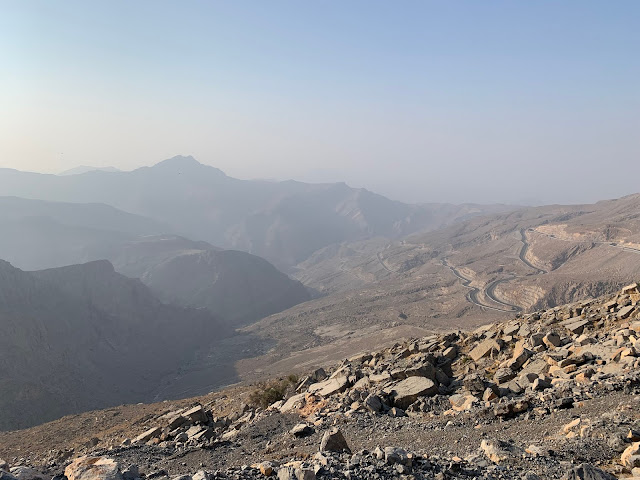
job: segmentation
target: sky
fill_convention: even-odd
[[[54,173],[80,165],[109,166],[129,170],[180,154],[193,156],[238,178],[296,179],[306,181],[342,181],[408,202],[578,203],[616,197],[640,191],[640,8],[638,0],[600,1],[436,1],[328,0],[309,2],[276,0],[216,1],[74,1],[0,0],[0,167]]]

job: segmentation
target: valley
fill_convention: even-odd
[[[164,373],[156,388],[139,398],[158,400],[200,395],[232,383],[249,382],[325,365],[337,356],[347,356],[355,345],[363,349],[382,348],[404,338],[438,332],[472,328],[542,308],[606,294],[634,280],[640,265],[640,258],[633,246],[640,233],[637,211],[640,207],[640,195],[591,205],[507,208],[503,207],[472,208],[443,205],[439,227],[422,225],[423,230],[400,238],[384,237],[371,230],[368,238],[348,239],[322,247],[291,268],[293,280],[261,258],[245,252],[228,250],[180,235],[181,225],[164,223],[172,217],[152,220],[97,204],[67,203],[6,197],[0,200],[0,218],[4,218],[6,234],[0,242],[0,256],[28,266],[48,267],[53,262],[78,263],[107,259],[117,272],[140,280],[158,301],[183,308],[207,309],[229,332],[190,351],[190,357]],[[90,172],[65,177],[94,186],[98,178],[128,182],[129,176],[152,175],[150,179],[160,179],[169,172],[193,170],[226,182],[226,175],[193,161],[177,158],[137,172]],[[321,187],[327,206],[341,197],[346,187]],[[200,180],[181,174],[182,188],[195,188]],[[43,234],[29,236],[23,226],[36,223]],[[27,176],[28,181],[36,180],[55,186],[53,179]],[[33,240],[28,244],[18,241],[26,235]],[[75,293],[87,287],[75,284]]]

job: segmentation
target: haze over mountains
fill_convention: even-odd
[[[119,403],[200,394],[227,383],[308,368],[347,354],[355,348],[370,348],[429,331],[474,326],[521,312],[608,293],[634,280],[640,268],[640,195],[590,205],[523,207],[436,204],[408,205],[348,185],[236,180],[189,157],[177,157],[129,172],[90,171],[67,176],[45,175],[0,168],[0,258],[4,260],[0,282],[0,323],[4,332],[1,363],[8,367],[28,355],[29,359],[0,380],[7,390],[0,416],[0,429],[26,426],[70,412]],[[16,414],[20,399],[29,399],[29,417]],[[49,395],[61,399],[48,407]]]
[[[114,167],[95,167],[82,165],[77,167],[75,167],[61,172],[57,175],[65,176],[66,175],[75,175],[85,173],[92,171],[117,172],[121,171]]]
[[[438,204],[410,205],[393,201],[363,189],[353,189],[344,184],[308,184],[292,181],[276,182],[233,179],[216,168],[201,164],[192,157],[177,156],[151,167],[143,167],[130,172],[113,172],[91,171],[80,175],[60,176],[24,172],[0,168],[0,191],[7,195],[53,201],[88,203],[104,203],[133,214],[142,215],[171,226],[178,233],[195,240],[203,240],[220,247],[242,250],[263,257],[285,271],[306,258],[318,249],[339,242],[359,240],[378,236],[397,238],[419,231],[435,229],[467,217],[489,211],[505,211],[505,206],[447,205]]]

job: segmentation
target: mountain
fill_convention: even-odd
[[[584,205],[555,205],[525,208],[511,212],[472,218],[435,231],[417,234],[395,241],[376,239],[342,244],[316,252],[294,275],[306,285],[326,295],[265,318],[246,328],[246,333],[276,344],[264,355],[239,361],[236,369],[242,378],[258,380],[255,370],[281,375],[330,356],[344,354],[354,347],[372,348],[393,338],[414,337],[436,331],[473,327],[507,318],[516,313],[525,313],[611,293],[623,286],[639,280],[640,262],[640,195],[636,195]]]
[[[282,480],[415,479],[606,480],[637,478],[639,421],[637,412],[640,368],[636,346],[640,324],[640,288],[635,282],[612,295],[515,316],[471,331],[449,331],[400,341],[392,338],[380,349],[353,347],[347,356],[337,355],[279,378],[263,378],[261,383],[239,385],[193,398],[150,404],[126,405],[67,417],[26,430],[0,433],[0,455],[10,462],[3,467],[20,478],[90,478],[96,480],[158,477],[187,479],[260,480],[270,477]],[[8,473],[2,473],[7,480],[15,479]]]
[[[0,169],[0,189],[4,194],[44,200],[84,203],[103,203],[171,225],[178,234],[230,249],[243,250],[265,258],[284,271],[307,258],[319,249],[335,243],[359,240],[380,236],[398,238],[414,232],[438,228],[469,216],[512,209],[504,206],[446,205],[437,204],[411,205],[393,201],[363,189],[355,189],[343,184],[309,184],[293,181],[276,182],[233,179],[216,168],[201,164],[192,157],[177,156],[150,167],[143,167],[130,172],[108,172],[92,171],[81,175],[59,176]]]
[[[141,282],[116,273],[109,262],[102,261],[34,272],[24,272],[0,260],[0,391],[0,429],[26,427],[70,413],[127,402],[152,400],[165,381],[187,363],[193,360],[200,349],[209,349],[231,332],[228,328],[205,309],[188,309],[163,304]]]
[[[130,214],[104,204],[83,204],[41,201],[12,197],[0,197],[0,257],[25,270],[49,268],[107,258],[114,246],[139,236],[172,232],[171,228],[166,224],[137,215]]]
[[[111,261],[118,272],[133,278],[141,278],[163,301],[194,307],[206,307],[217,316],[234,325],[250,322],[278,312],[309,299],[310,295],[299,282],[291,279],[264,260],[248,253],[236,251],[224,251],[205,242],[198,242],[171,234],[157,235],[169,231],[170,227],[145,217],[130,214],[102,204],[77,204],[23,199],[15,197],[0,197],[0,223],[2,230],[0,237],[0,257],[25,270],[52,268],[104,259]]]
[[[72,168],[59,173],[58,175],[62,176],[71,175],[76,175],[85,173],[93,171],[112,172],[119,172],[120,170],[114,167],[99,167],[87,166],[83,165],[76,167]]]
[[[118,255],[112,259],[117,270],[129,276],[138,277],[165,302],[194,307],[205,307],[230,324],[235,326],[252,322],[310,299],[310,294],[300,282],[291,279],[264,259],[244,252],[217,249],[203,242],[193,242],[180,237],[145,237],[124,244]]]

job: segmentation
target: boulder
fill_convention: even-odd
[[[590,320],[586,319],[578,318],[573,318],[561,323],[563,326],[572,333],[578,335],[582,334],[586,326],[590,325]]]
[[[563,480],[616,480],[616,477],[604,471],[589,464],[582,463],[584,464],[579,465],[566,472],[562,479]]]
[[[292,435],[299,438],[308,436],[314,433],[314,428],[309,425],[305,423],[299,423],[293,427],[290,431]]]
[[[546,346],[550,348],[555,348],[560,346],[561,344],[561,339],[559,335],[557,333],[553,332],[549,332],[543,337],[543,341]]]
[[[369,394],[364,400],[364,404],[366,408],[374,413],[379,413],[383,408],[383,403],[379,396],[373,394]]]
[[[493,378],[498,385],[506,383],[515,378],[516,374],[511,368],[499,368],[495,373]]]
[[[274,467],[272,463],[270,462],[263,462],[258,465],[258,467],[262,475],[269,476],[273,475],[274,471]]]
[[[622,454],[621,459],[621,463],[625,466],[629,468],[640,467],[640,442],[634,442],[633,444],[626,448]]]
[[[189,422],[189,419],[184,416],[179,414],[172,417],[168,420],[167,426],[169,430],[173,430]]]
[[[404,449],[395,447],[384,447],[384,457],[385,463],[391,465],[396,464],[400,464],[406,466],[410,468],[412,465],[412,458]]]
[[[385,371],[379,374],[373,374],[369,376],[369,379],[371,383],[383,383],[391,380],[392,378],[389,372]]]
[[[191,476],[192,480],[212,480],[215,478],[214,475],[210,474],[203,470],[199,470],[193,475]]]
[[[621,308],[618,312],[617,317],[620,319],[625,319],[629,317],[633,313],[635,309],[635,305],[628,305],[628,306]]]
[[[95,457],[85,456],[76,459],[65,468],[64,474],[68,480],[123,480],[118,463],[112,459],[105,457]]]
[[[298,394],[291,397],[279,408],[280,412],[285,413],[297,408],[300,408],[305,402],[306,393],[302,393]]]
[[[45,475],[32,468],[24,466],[17,466],[10,469],[10,473],[15,476],[19,480],[49,480],[50,476],[49,475]]]
[[[488,459],[495,463],[499,463],[516,454],[516,448],[510,443],[498,440],[492,441],[482,440],[481,445],[481,449]]]
[[[336,427],[334,427],[326,432],[323,436],[320,447],[320,452],[328,451],[341,452],[345,451],[349,452],[351,451],[341,431]]]
[[[470,410],[474,403],[478,401],[478,398],[472,395],[454,394],[449,397],[449,401],[452,406],[453,410],[457,411],[461,411]]]
[[[327,397],[337,393],[340,393],[346,390],[349,384],[349,379],[345,376],[340,376],[332,378],[325,381],[313,384],[308,388],[308,392],[311,393],[318,394],[324,397]]]
[[[323,368],[319,368],[313,371],[310,377],[314,382],[319,382],[324,380],[327,378],[327,374]]]
[[[469,354],[472,359],[476,362],[483,358],[499,352],[501,348],[500,344],[496,341],[492,339],[486,339],[475,347]]]
[[[133,440],[133,443],[145,443],[151,439],[157,437],[159,437],[163,430],[159,427],[153,427],[144,432],[138,436]]]
[[[515,349],[511,360],[509,361],[507,366],[513,371],[517,371],[521,369],[525,362],[532,356],[533,352],[524,347],[524,345],[519,342]]]
[[[17,480],[17,478],[15,476],[8,472],[1,469],[0,470],[0,480]]]
[[[313,469],[302,467],[289,466],[285,466],[278,470],[278,480],[316,480],[316,475]]]
[[[197,405],[184,413],[183,416],[190,420],[194,423],[208,423],[208,418],[206,413],[201,405]]]
[[[393,387],[394,394],[393,398],[395,406],[396,406],[405,410],[421,396],[432,396],[438,393],[438,388],[434,381],[423,377],[410,377],[404,380],[403,380]]]

